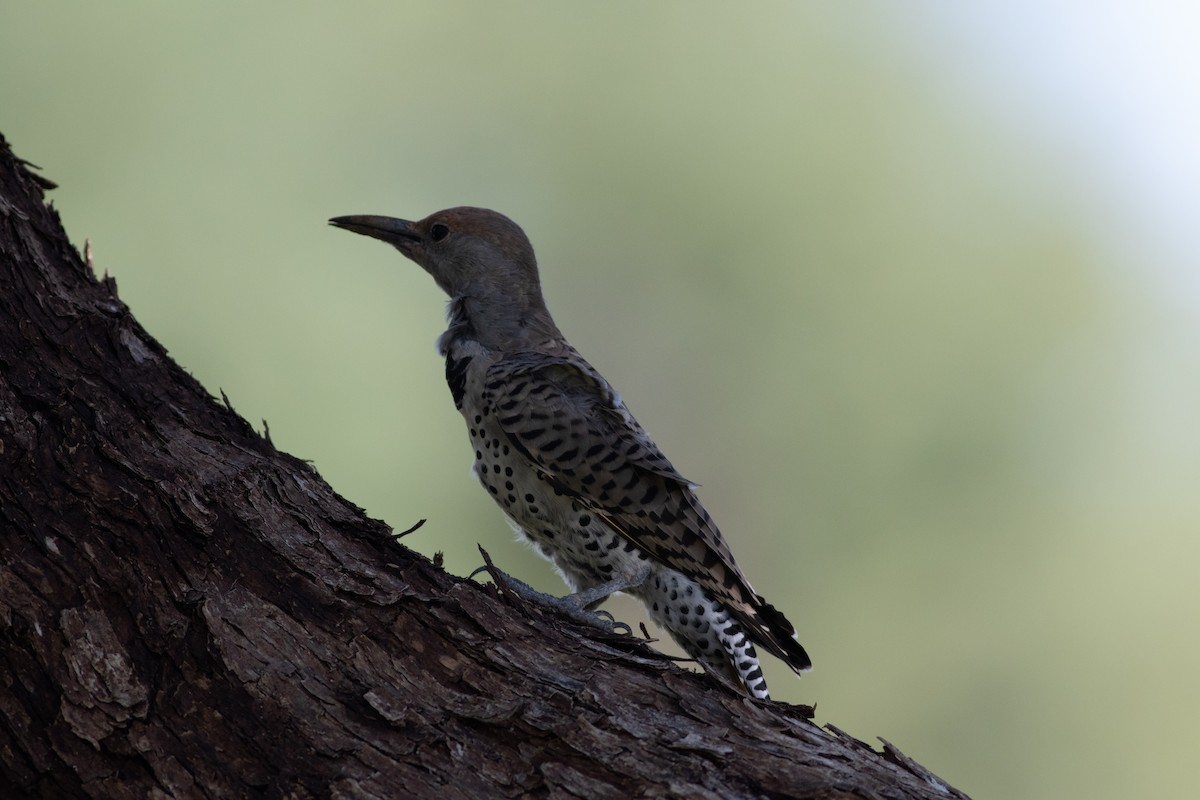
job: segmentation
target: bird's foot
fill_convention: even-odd
[[[627,623],[616,621],[607,611],[598,611],[593,608],[615,591],[624,588],[615,582],[608,583],[562,597],[558,597],[538,591],[524,582],[502,571],[494,565],[488,553],[480,546],[485,565],[472,572],[469,579],[483,572],[487,572],[498,587],[526,601],[563,614],[578,622],[601,630],[606,633],[619,633],[632,636],[632,629]]]

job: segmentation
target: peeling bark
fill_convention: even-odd
[[[95,278],[42,198],[50,183],[34,175],[0,139],[0,734],[0,797],[278,797],[301,798],[660,797],[929,798],[964,797],[887,744],[883,752],[810,722],[811,708],[752,701],[668,661],[635,638],[601,634],[446,573],[392,539],[389,528],[338,496],[308,465],[278,450],[174,363],[117,297],[115,281]]]

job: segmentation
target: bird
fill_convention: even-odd
[[[798,674],[810,670],[811,661],[787,618],[753,589],[718,528],[696,494],[697,485],[682,476],[633,416],[619,393],[563,336],[545,304],[534,249],[524,231],[503,213],[465,206],[440,210],[418,221],[374,215],[339,216],[330,225],[386,242],[426,271],[448,296],[447,328],[437,341],[453,403],[465,421],[474,455],[473,471],[521,537],[554,566],[574,593],[564,599],[574,608],[594,609],[615,591],[632,595],[646,606],[648,616],[709,673],[752,698],[770,699],[756,646],[777,657]],[[533,591],[513,578],[513,585]]]

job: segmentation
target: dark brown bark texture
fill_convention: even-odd
[[[397,543],[388,528],[336,494],[306,463],[278,451],[227,405],[216,401],[133,319],[110,278],[98,279],[69,242],[43,192],[47,185],[0,142],[0,797],[575,798],[687,797],[936,798],[965,797],[887,745],[880,754],[849,736],[813,725],[809,708],[749,700],[658,655],[638,638],[603,634],[445,572]]]

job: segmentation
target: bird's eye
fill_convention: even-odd
[[[440,223],[436,223],[430,227],[430,234],[433,241],[441,241],[449,234],[450,230],[447,225]]]

